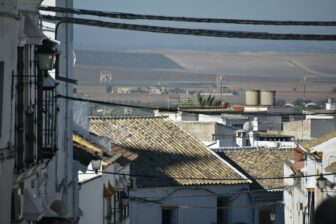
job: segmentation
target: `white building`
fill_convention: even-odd
[[[294,137],[292,136],[280,134],[269,132],[262,132],[252,131],[254,130],[249,131],[242,129],[236,131],[236,144],[242,147],[247,146],[257,147],[264,148],[295,148],[297,144]]]
[[[301,143],[297,149],[294,161],[285,165],[284,172],[289,176],[293,175],[297,177],[311,175],[310,177],[285,180],[286,190],[284,196],[284,202],[286,206],[285,213],[285,217],[286,223],[298,223],[303,221],[306,223],[311,223],[312,214],[319,204],[325,199],[331,196],[336,196],[336,190],[332,188],[336,184],[335,175],[328,176],[328,173],[332,173],[335,172],[335,159],[334,159],[336,151],[335,145],[336,141],[336,132],[331,132],[319,138]],[[325,174],[323,177],[326,181],[326,185],[321,190],[318,185],[318,181],[320,173]]]
[[[227,125],[235,127],[239,129],[243,128],[243,125],[250,119],[247,116],[231,114],[222,114],[221,116],[224,124]]]
[[[130,170],[130,163],[138,156],[129,152],[118,146],[111,146],[111,143],[106,139],[99,138],[90,134],[77,126],[73,136],[76,164],[78,168],[79,190],[79,205],[81,213],[79,223],[85,224],[96,223],[128,223],[129,211],[129,203],[128,188],[130,184],[129,172]],[[124,174],[126,175],[117,175],[114,173]],[[98,166],[92,164],[98,164]]]
[[[323,154],[322,155],[321,168],[321,172],[325,174],[334,173],[335,173],[336,161],[336,133],[332,132],[327,136],[335,136],[328,139],[315,146],[313,146],[310,150],[311,153],[315,153],[319,155]],[[336,196],[336,189],[333,188],[336,183],[336,175],[326,175],[324,176],[328,181],[328,182],[332,184],[332,185],[327,186],[327,188],[323,193],[323,198],[331,197]]]
[[[71,105],[63,100],[55,100],[56,88],[58,93],[66,95],[72,93],[72,87],[67,83],[60,82],[58,86],[54,75],[48,73],[49,68],[42,67],[42,57],[47,51],[54,51],[56,47],[62,51],[59,62],[59,73],[72,77],[72,51],[71,26],[65,25],[58,30],[58,41],[54,41],[52,36],[42,33],[38,8],[42,2],[38,0],[21,0],[15,1],[1,0],[0,15],[0,26],[2,31],[0,35],[1,48],[0,53],[0,71],[2,79],[1,84],[1,125],[1,154],[5,160],[0,161],[1,194],[2,202],[0,206],[0,222],[5,224],[10,222],[23,223],[35,222],[60,223],[75,222],[78,217],[78,194],[76,176],[73,176],[72,149],[72,128],[68,118],[71,114]],[[72,8],[72,1],[64,1],[58,0],[56,6]],[[55,1],[48,1],[48,4],[56,5]],[[12,152],[15,148],[15,162]],[[49,65],[53,64],[48,61]]]
[[[322,136],[332,131],[336,131],[336,120],[334,116],[328,115],[307,115],[306,119],[304,120],[293,121],[287,122],[283,122],[283,127],[282,134],[294,136],[297,139],[304,140],[308,140],[321,137]]]
[[[130,223],[135,224],[150,224],[165,223],[169,224],[180,223],[211,223],[215,224],[234,223],[244,223],[248,224],[253,223],[253,213],[249,206],[252,206],[246,194],[241,194],[234,197],[234,193],[238,193],[247,189],[248,185],[236,184],[224,186],[222,185],[204,185],[198,186],[197,184],[188,186],[166,187],[138,188],[136,191],[130,191],[130,196],[131,200],[130,207]]]
[[[254,216],[254,223],[274,223],[278,224],[283,223],[288,223],[284,221],[284,206],[283,201],[285,189],[283,188],[284,184],[282,179],[277,179],[275,177],[283,177],[284,175],[283,164],[288,160],[292,160],[294,157],[294,148],[282,150],[276,149],[245,148],[237,148],[223,147],[225,148],[212,149],[225,160],[249,177],[253,181],[250,188],[254,188],[249,193]],[[275,179],[267,179],[268,178],[275,178]],[[266,179],[262,178],[267,177]]]
[[[23,7],[19,5],[17,1],[1,0],[0,15],[0,44],[0,115],[0,183],[0,196],[1,200],[0,207],[0,222],[5,224],[10,223],[11,205],[11,192],[14,168],[14,160],[15,156],[14,149],[15,144],[14,139],[14,121],[13,123],[14,116],[13,112],[14,108],[14,104],[12,100],[11,92],[13,75],[17,73],[17,48],[19,45],[19,31],[20,23],[24,23],[19,19],[19,11],[23,9]]]
[[[326,110],[333,111],[335,111],[336,109],[336,103],[335,98],[329,98],[326,104]]]
[[[224,124],[211,121],[180,121],[175,123],[181,128],[203,143],[208,146],[212,146],[216,145],[216,147],[236,146],[235,138],[235,134],[236,128]]]
[[[291,179],[289,178],[284,180],[284,185],[288,187],[284,191],[283,202],[284,200],[284,215],[285,223],[291,224],[302,223],[308,213],[308,208],[305,203],[306,201],[306,197],[307,191],[301,187],[302,183],[300,179]],[[293,161],[287,161],[284,165],[284,176],[294,176],[292,175],[298,176],[303,175],[298,171],[297,171],[293,165]]]
[[[250,201],[248,195],[238,193],[249,188],[250,180],[231,165],[211,151],[189,134],[170,121],[161,117],[137,117],[119,118],[104,117],[100,118],[91,118],[90,123],[90,131],[99,136],[106,136],[114,143],[119,145],[140,156],[131,164],[131,173],[135,178],[135,183],[130,191],[130,223],[134,224],[181,223],[234,223],[238,222],[251,223],[253,219]]]
[[[191,113],[179,111],[175,112],[158,110],[154,110],[154,116],[163,116],[167,117],[171,120],[176,121],[197,121],[198,119],[198,114],[194,113]]]

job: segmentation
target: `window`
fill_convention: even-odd
[[[177,224],[178,222],[178,211],[176,207],[163,207],[162,210],[162,224]]]
[[[314,211],[315,209],[315,194],[314,189],[308,189],[308,213],[309,219],[311,219]]]
[[[54,154],[57,149],[57,129],[56,131],[57,123],[57,113],[58,111],[56,97],[56,85],[52,86],[54,85],[49,86],[45,85],[43,88],[42,116],[43,122],[43,127],[42,125],[43,130],[42,151],[42,158],[51,158]]]
[[[4,80],[4,62],[0,62],[0,138],[1,136],[1,132],[2,132],[1,128],[2,126],[2,122],[3,118],[2,118],[3,102],[3,94],[4,88],[3,84]]]
[[[115,224],[124,223],[127,218],[128,218],[129,214],[129,206],[128,193],[124,192],[116,192],[115,194],[110,197],[105,197],[104,200],[104,213],[105,223],[111,224]]]
[[[271,210],[270,209],[266,209],[267,208],[263,209],[260,209],[259,212],[259,219],[258,224],[272,224],[271,217],[270,219],[270,214]]]
[[[228,197],[218,197],[217,200],[217,224],[225,224],[230,222],[230,203],[231,205],[230,198]]]

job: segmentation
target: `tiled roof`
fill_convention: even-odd
[[[284,177],[284,162],[288,160],[293,159],[293,150],[282,150],[260,149],[253,149],[249,150],[241,150],[222,152],[217,153],[224,158],[230,160],[241,169],[246,172],[249,176],[253,178],[272,177]],[[256,179],[256,182],[266,189],[280,189],[284,186],[283,179]]]
[[[179,111],[193,113],[211,113],[218,114],[226,112],[231,112],[233,111],[226,108],[212,107],[205,107],[199,108],[195,107],[193,108],[189,108],[185,107],[187,108],[179,108]]]
[[[73,154],[73,158],[81,163],[86,166],[91,162],[91,160],[98,156],[102,157],[104,152],[102,148],[94,143],[90,141],[86,138],[80,135],[74,130],[74,134],[72,135],[73,143],[73,150],[74,148]]]
[[[139,187],[150,187],[165,186],[188,185],[225,184],[231,184],[248,183],[245,179],[230,167],[220,160],[201,143],[170,121],[161,117],[144,117],[122,118],[104,117],[106,118],[90,118],[90,131],[98,135],[108,137],[113,143],[126,148],[139,155],[137,159],[131,163],[131,174],[138,175],[136,182]],[[154,178],[139,177],[144,175]]]
[[[115,161],[120,164],[122,166],[124,166],[130,163],[138,158],[138,154],[134,153],[133,152],[129,150],[124,147],[123,147],[116,145],[112,145],[112,151],[114,154],[118,154],[122,156]]]
[[[281,134],[277,133],[267,132],[256,132],[257,135],[261,137],[268,137],[270,138],[275,137],[273,138],[279,137],[294,138],[294,136]]]
[[[331,163],[329,166],[328,165],[325,169],[325,170],[331,173],[336,173],[336,162]]]
[[[98,156],[100,156],[107,166],[115,162],[119,163],[121,166],[125,166],[133,161],[138,157],[137,154],[133,153],[130,151],[122,147],[117,145],[113,145],[111,151],[102,147],[91,141],[88,138],[83,136],[79,134],[74,129],[73,140],[73,144],[76,149],[85,150],[78,154],[78,151],[74,151],[77,153],[76,159],[78,159],[82,161],[84,159],[86,161],[83,161],[86,165],[88,159],[90,162],[94,157],[96,152]],[[84,154],[86,153],[84,152],[88,153],[90,154]],[[84,156],[88,158],[83,158]]]
[[[331,132],[316,139],[311,140],[307,141],[305,141],[299,144],[300,146],[306,150],[310,151],[311,148],[331,139],[335,137],[336,137],[336,131],[332,131],[334,132]]]
[[[84,137],[77,134],[72,134],[73,144],[93,154],[96,153],[101,154],[103,150],[102,148],[93,143],[89,141],[85,138]]]

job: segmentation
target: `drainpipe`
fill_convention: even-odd
[[[20,172],[24,167],[24,95],[24,66],[23,57],[24,47],[18,47],[17,52],[17,58],[18,56],[17,65],[17,94],[16,115],[16,124],[15,128],[16,132],[16,139],[15,139],[17,151],[16,162],[16,168],[17,172]]]

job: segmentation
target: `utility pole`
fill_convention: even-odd
[[[308,78],[306,75],[304,78],[303,93],[304,94],[303,96],[304,104],[306,101],[306,83],[308,79]]]
[[[224,79],[222,75],[217,74],[216,83],[217,87],[217,91],[220,95],[220,100],[223,101],[223,85]]]

